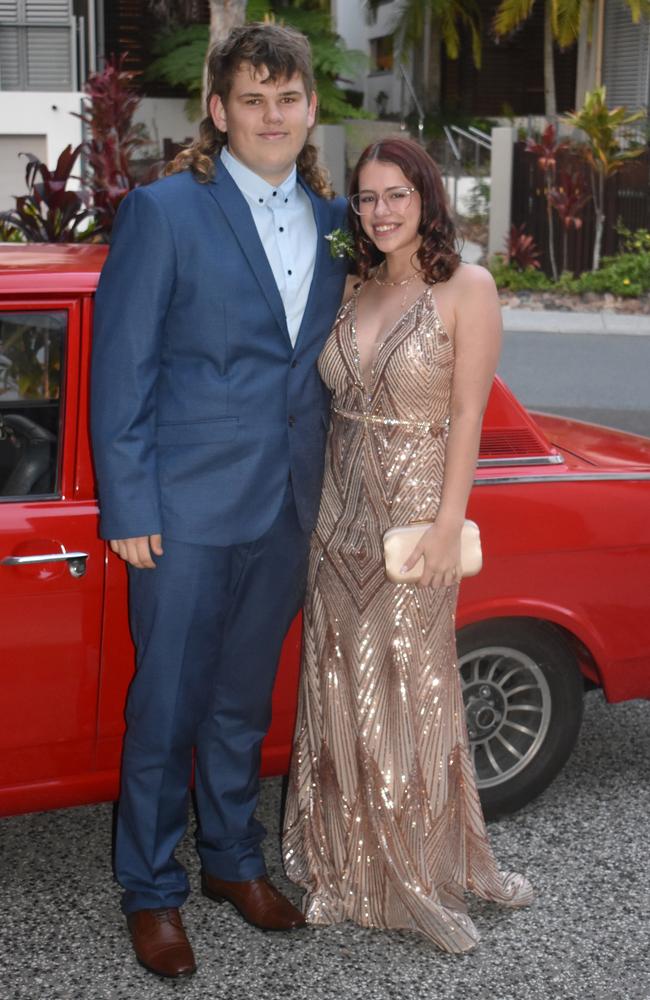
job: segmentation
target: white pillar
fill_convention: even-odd
[[[330,173],[333,187],[337,195],[345,195],[345,131],[342,125],[319,124],[314,130],[311,140],[319,150],[319,157]]]
[[[516,133],[514,128],[507,126],[492,128],[490,205],[489,222],[488,257],[504,252],[504,245],[509,232],[511,221],[511,197],[512,187],[513,145]]]

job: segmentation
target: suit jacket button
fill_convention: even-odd
[[[295,424],[295,416],[291,415],[289,415],[288,419],[288,423],[289,427],[293,427]]]
[[[291,368],[294,369],[296,368],[298,363],[297,360],[292,360],[291,364]]]

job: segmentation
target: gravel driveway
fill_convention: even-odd
[[[132,957],[109,868],[111,807],[104,805],[0,820],[2,924],[1,1000],[139,1000],[166,998],[201,1000],[439,1000],[650,1000],[650,897],[648,867],[650,836],[650,704],[643,701],[607,706],[599,692],[588,694],[581,740],[570,762],[551,788],[527,809],[490,827],[496,854],[504,865],[527,872],[538,892],[537,902],[527,911],[508,911],[474,901],[470,910],[484,936],[477,952],[461,957],[444,955],[413,933],[365,931],[349,925],[277,935],[263,934],[245,925],[228,905],[217,907],[195,892],[183,910],[200,966],[191,981],[161,981],[140,969]],[[274,778],[263,783],[261,817],[268,827],[267,856],[272,876],[287,889],[280,867],[277,838],[280,782]],[[198,881],[197,864],[189,836],[179,850],[195,887]]]

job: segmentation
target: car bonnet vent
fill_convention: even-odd
[[[548,453],[548,448],[529,428],[489,428],[482,430],[479,457],[483,459],[537,456]]]

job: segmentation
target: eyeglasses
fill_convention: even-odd
[[[400,186],[388,187],[381,195],[373,191],[367,190],[360,191],[349,198],[349,202],[355,213],[361,216],[372,213],[381,200],[388,210],[400,213],[405,213],[410,205],[412,196],[416,189],[412,187]]]

